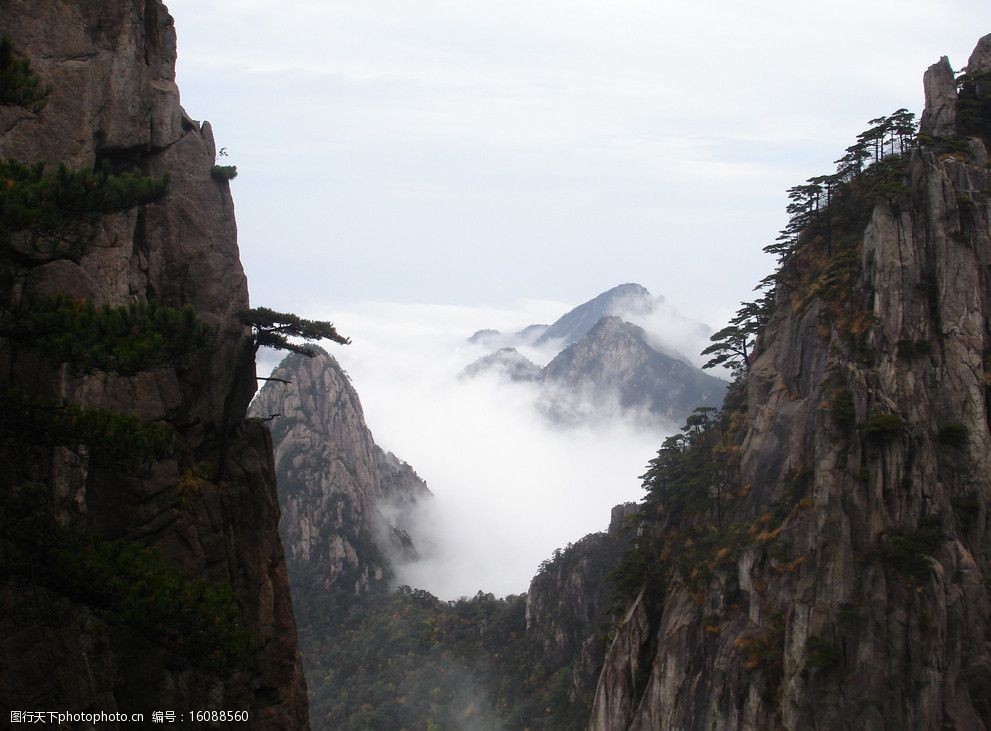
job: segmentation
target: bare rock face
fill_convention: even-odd
[[[59,261],[32,268],[20,288],[3,296],[15,305],[20,296],[61,294],[114,306],[147,300],[171,307],[193,306],[203,320],[216,328],[216,337],[177,367],[162,367],[133,376],[57,374],[40,359],[3,357],[0,389],[30,387],[51,397],[181,425],[185,453],[201,458],[217,476],[180,484],[192,466],[171,458],[155,464],[150,473],[124,480],[87,467],[85,460],[58,448],[48,455],[6,453],[2,489],[42,468],[54,490],[50,502],[58,519],[106,542],[118,538],[145,545],[188,578],[230,586],[241,610],[240,621],[260,647],[250,665],[228,674],[189,664],[181,653],[106,617],[78,599],[17,579],[4,580],[0,595],[0,707],[147,713],[155,709],[247,709],[250,728],[308,728],[308,712],[282,547],[277,531],[278,511],[270,439],[261,426],[244,422],[245,409],[255,389],[253,345],[235,315],[249,304],[237,246],[233,206],[228,186],[211,178],[215,146],[208,126],[192,122],[183,112],[174,78],[176,28],[165,6],[159,0],[125,0],[113,3],[1,0],[0,31],[52,91],[38,113],[14,107],[0,107],[0,157],[76,168],[103,163],[169,177],[169,191],[162,201],[103,218],[97,242],[79,262]]]
[[[544,665],[548,667],[570,666],[571,674],[570,700],[574,703],[589,705],[604,655],[601,634],[608,623],[612,586],[609,576],[630,544],[630,528],[625,521],[636,509],[635,503],[615,506],[608,531],[588,535],[556,554],[553,559],[545,562],[530,584],[526,597],[526,634],[534,643]]]
[[[920,129],[923,133],[935,136],[949,136],[955,131],[957,98],[955,77],[948,58],[944,56],[925,72],[923,80],[925,99],[925,111],[922,117]]]
[[[617,286],[574,308],[560,318],[542,332],[535,342],[539,345],[549,342],[559,341],[566,345],[576,342],[582,338],[606,315],[614,315],[626,312],[649,312],[655,300],[643,286],[633,283],[625,283]]]
[[[270,421],[282,511],[281,532],[286,550],[292,591],[301,627],[310,625],[347,606],[353,598],[373,590],[386,588],[392,575],[392,562],[415,555],[411,540],[402,525],[417,502],[431,496],[425,484],[407,464],[378,447],[366,425],[358,395],[335,359],[321,350],[312,358],[296,354],[288,356],[273,373],[273,377],[290,382],[268,381],[251,406],[250,414],[263,418],[278,415]]]
[[[991,72],[991,33],[981,38],[971,55],[965,69],[968,74],[977,74]]]
[[[828,315],[826,302],[814,298],[802,305],[780,294],[764,336],[764,345],[745,380],[745,436],[740,446],[741,496],[730,518],[756,526],[740,550],[701,587],[673,585],[651,603],[639,597],[618,628],[600,677],[589,729],[947,729],[991,729],[991,523],[991,359],[991,185],[982,141],[970,140],[972,156],[916,150],[908,162],[911,191],[898,208],[882,201],[875,208],[860,245],[859,276],[849,297],[864,310],[862,345],[852,350],[849,332]],[[934,85],[925,119],[933,131],[950,122],[944,62],[928,75]],[[989,42],[985,37],[973,65],[984,65]],[[770,522],[773,505],[787,505],[783,520]]]
[[[653,659],[650,653],[653,630],[647,616],[646,603],[641,592],[617,625],[617,630],[605,658],[596,689],[590,723],[591,728],[613,731],[625,731],[636,709],[636,703],[641,695],[641,689],[649,676],[650,667],[643,662],[646,654],[648,664]]]

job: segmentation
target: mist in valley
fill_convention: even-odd
[[[578,424],[561,424],[547,418],[539,406],[546,395],[533,383],[508,381],[491,372],[472,378],[458,378],[464,367],[493,348],[466,342],[471,333],[487,327],[511,334],[530,324],[553,322],[576,303],[524,301],[510,307],[469,307],[372,303],[343,308],[326,307],[318,314],[332,320],[354,341],[348,346],[329,349],[350,376],[361,399],[367,422],[378,444],[409,463],[429,485],[436,498],[421,503],[408,526],[421,560],[397,564],[397,583],[425,589],[445,600],[472,595],[480,589],[500,595],[525,592],[540,563],[556,549],[608,526],[611,506],[641,498],[640,475],[665,436],[680,426],[598,405],[594,415]],[[647,327],[653,338],[687,355],[696,355],[706,343],[708,330],[661,302],[651,311],[638,310],[619,314]],[[542,367],[560,351],[564,343],[554,342],[541,346],[520,344],[519,351]]]

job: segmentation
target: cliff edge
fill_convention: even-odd
[[[237,246],[233,204],[227,182],[211,176],[215,153],[211,126],[192,121],[181,108],[174,75],[176,32],[166,6],[157,0],[92,3],[1,0],[0,33],[15,55],[3,61],[14,70],[23,58],[44,89],[44,102],[0,105],[0,159],[45,165],[44,185],[63,185],[48,218],[67,217],[67,194],[104,206],[102,216],[83,218],[85,246],[69,255],[57,248],[16,248],[38,229],[5,240],[0,341],[0,390],[18,395],[19,422],[6,410],[2,436],[4,532],[0,592],[0,710],[35,709],[95,713],[170,711],[247,711],[251,728],[308,728],[308,712],[282,547],[276,531],[279,517],[270,437],[263,426],[243,418],[255,388],[254,343],[237,316],[249,303]],[[53,357],[63,340],[20,342],[12,334],[19,319],[56,330],[67,322],[35,317],[42,304],[54,302],[74,326],[85,320],[107,330],[105,312],[156,327],[190,311],[208,334],[195,348],[131,370],[119,364],[139,362],[159,341],[145,339],[142,351],[112,350],[112,364],[73,368],[93,352]],[[117,172],[168,180],[165,194],[138,205],[115,205]],[[126,468],[119,458],[97,463],[100,450],[130,457],[150,444],[133,437],[168,427],[172,446],[148,462]],[[60,164],[70,171],[97,171],[79,191],[57,175]],[[31,175],[15,171],[6,182],[9,191],[32,184]],[[18,423],[48,419],[33,442]],[[101,438],[123,423],[117,439]]]
[[[654,463],[639,558],[627,565],[636,582],[601,672],[589,729],[985,729],[991,727],[991,432],[991,189],[987,146],[991,140],[991,35],[979,43],[962,79],[956,79],[945,57],[926,74],[927,107],[917,145],[904,144],[903,132],[880,133],[891,148],[851,148],[853,171],[810,184],[832,186],[830,203],[808,207],[794,250],[786,252],[749,367],[717,418],[700,413],[683,437],[667,443]]]

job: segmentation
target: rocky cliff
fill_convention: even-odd
[[[570,675],[569,700],[577,706],[588,710],[603,660],[613,598],[611,575],[618,565],[623,554],[629,548],[633,527],[627,523],[636,513],[636,504],[614,506],[608,531],[588,535],[558,552],[541,566],[539,573],[532,580],[526,595],[526,635],[542,665],[548,668],[564,668]]]
[[[919,144],[899,158],[886,158],[836,186],[834,202],[806,228],[777,277],[778,286],[749,371],[728,400],[720,426],[708,433],[697,423],[683,440],[667,443],[654,464],[654,493],[644,510],[653,527],[639,543],[642,582],[614,637],[600,676],[590,729],[986,729],[991,727],[991,541],[987,511],[991,500],[991,360],[991,194],[987,145],[991,138],[991,36],[986,36],[971,58],[960,91],[945,57],[925,75],[926,106]],[[853,230],[863,200],[866,225]],[[701,477],[700,488],[682,477]]]
[[[513,381],[539,381],[542,377],[541,368],[513,348],[502,348],[478,359],[463,369],[459,375],[460,379],[471,378],[482,374],[491,373],[501,378]]]
[[[309,683],[314,728],[340,728],[346,719],[360,728],[367,718],[340,712],[348,694],[339,691],[354,679],[327,681],[341,670],[332,661],[355,643],[341,627],[365,605],[377,607],[391,588],[396,563],[416,559],[416,549],[404,527],[418,504],[432,495],[411,466],[377,446],[364,420],[361,404],[347,374],[332,356],[317,348],[312,358],[294,353],[281,362],[250,406],[250,414],[267,422],[273,438],[279,501],[282,511],[280,532],[286,551],[290,585],[299,628],[301,652]],[[360,687],[352,690],[352,697],[362,692]]]
[[[301,626],[320,621],[337,608],[343,611],[354,598],[376,588],[386,589],[392,576],[392,562],[416,555],[403,521],[417,502],[431,496],[427,487],[410,466],[376,445],[365,423],[361,403],[349,379],[334,358],[319,349],[313,358],[295,354],[284,359],[268,381],[251,405],[250,414],[270,421],[283,517],[280,528],[287,555],[291,585]]]
[[[0,338],[0,392],[25,394],[19,416],[48,422],[35,440],[2,424],[4,523],[0,603],[0,709],[129,712],[208,710],[249,711],[251,728],[307,728],[307,705],[281,542],[270,441],[262,425],[243,421],[254,388],[254,343],[236,314],[248,306],[247,286],[239,260],[233,205],[227,184],[211,178],[215,147],[210,126],[192,121],[182,110],[174,77],[176,31],[166,7],[156,0],[95,3],[1,0],[0,32],[45,88],[43,104],[13,103],[7,87],[0,111],[0,158],[69,169],[125,171],[169,178],[165,197],[84,221],[92,235],[74,256],[24,256],[15,239],[3,256],[3,326],[17,325],[19,314],[59,294],[74,300],[77,317],[88,306],[149,304],[176,309],[189,306],[212,334],[197,350],[133,372],[117,367],[71,369],[11,338]],[[97,464],[97,452],[149,446],[134,438],[138,423],[168,425],[179,445],[144,469],[128,471],[118,462]],[[57,446],[73,435],[107,434],[113,415],[134,417],[115,439],[99,439],[84,450]],[[86,420],[73,418],[77,408],[89,409]],[[8,209],[6,225],[20,212]]]

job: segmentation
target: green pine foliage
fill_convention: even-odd
[[[964,74],[957,78],[958,90],[957,127],[961,136],[974,136],[982,138],[986,144],[991,144],[991,73],[985,72],[978,74]]]
[[[878,442],[894,438],[904,432],[906,425],[903,419],[895,414],[876,414],[863,423],[856,427],[866,439]]]
[[[5,519],[0,525],[0,578],[29,580],[53,592],[90,607],[108,624],[123,624],[142,633],[168,651],[213,671],[227,671],[246,666],[262,644],[245,630],[241,620],[242,612],[229,586],[189,580],[176,569],[166,564],[156,551],[129,541],[101,539],[76,528],[62,526],[37,508],[44,503],[47,490],[43,485],[27,484],[3,496],[0,509]]]
[[[72,170],[60,164],[54,172],[46,172],[44,164],[26,165],[14,160],[2,160],[0,164],[0,258],[23,265],[32,265],[58,259],[78,261],[97,237],[99,219],[108,214],[121,212],[162,199],[167,189],[167,175],[160,178],[143,176],[135,172],[113,173],[106,165],[94,170],[83,169]]]
[[[587,719],[591,699],[570,700],[571,666],[545,667],[540,660],[541,650],[526,639],[525,596],[512,596],[502,599],[483,593],[451,603],[440,600],[425,591],[401,587],[396,593],[359,599],[333,628],[311,629],[312,637],[302,637],[302,645],[312,647],[306,658],[311,690],[311,715],[316,725],[341,731],[376,729],[472,728],[478,731],[560,729],[582,728]]]
[[[933,571],[931,558],[945,541],[946,537],[942,527],[942,519],[938,516],[928,516],[923,518],[916,529],[890,532],[881,538],[878,545],[878,553],[882,562],[894,569],[913,582],[924,583]]]
[[[728,520],[729,507],[741,497],[738,457],[742,411],[741,392],[732,386],[723,409],[699,408],[690,416],[680,433],[667,438],[641,478],[646,492],[640,517],[647,529],[640,532],[631,551],[626,553],[613,575],[616,611],[628,604],[643,587],[659,599],[667,589],[678,586],[694,591],[706,586],[714,573],[732,564],[743,545],[753,538],[755,531],[748,532],[748,524]]]
[[[339,334],[331,322],[308,320],[291,313],[282,313],[263,307],[243,311],[240,315],[241,322],[252,327],[256,349],[262,346],[280,350],[285,350],[311,357],[317,352],[312,347],[291,342],[288,338],[295,337],[310,341],[328,339],[341,344],[350,344],[350,339]]]
[[[830,413],[833,424],[840,434],[846,434],[854,425],[856,417],[856,410],[852,393],[846,388],[840,388],[834,391],[830,404]]]
[[[229,181],[237,177],[237,167],[232,165],[223,166],[219,165],[213,165],[211,169],[211,175],[215,180],[222,181]]]
[[[119,477],[122,490],[159,461],[174,458],[188,464],[194,459],[169,423],[149,421],[109,409],[85,407],[60,398],[58,394],[79,391],[80,381],[72,378],[95,370],[128,376],[172,363],[207,343],[212,333],[191,308],[173,309],[147,302],[112,308],[64,298],[24,300],[17,285],[33,267],[58,259],[78,261],[97,240],[106,216],[157,201],[166,193],[167,180],[101,165],[96,169],[47,168],[0,159],[0,348],[8,372],[0,389],[0,454],[5,465],[0,485],[0,580],[17,596],[37,597],[47,591],[90,609],[99,627],[85,627],[84,636],[97,642],[137,632],[158,645],[173,669],[195,665],[218,674],[246,670],[263,645],[244,629],[244,614],[229,585],[190,580],[149,547],[103,534],[69,509],[56,488],[52,466],[75,461],[81,466],[72,479],[107,481]],[[36,112],[47,93],[24,60],[17,57],[5,39],[0,42],[0,105],[19,105]],[[76,452],[78,460],[64,460],[60,450]],[[67,616],[87,620],[87,613],[75,612]]]
[[[145,301],[117,307],[98,307],[89,301],[76,301],[61,297],[31,302],[18,310],[6,325],[0,325],[0,336],[32,349],[54,363],[69,363],[78,374],[97,370],[127,375],[169,364],[206,344],[215,330],[201,321],[192,306],[176,309]]]
[[[173,456],[177,448],[177,437],[174,429],[167,424],[147,421],[134,416],[99,408],[85,408],[64,401],[58,402],[13,390],[0,394],[0,445],[7,446],[14,444],[30,447],[65,447],[87,456],[93,466],[106,467],[119,466],[134,470],[145,468],[152,462]]]
[[[957,449],[963,449],[967,446],[969,439],[969,430],[965,425],[959,424],[949,424],[939,429],[936,440],[940,445]]]
[[[808,638],[806,645],[806,656],[805,669],[813,670],[829,671],[841,665],[843,661],[843,651],[825,637],[814,635]]]
[[[763,249],[778,258],[778,267],[754,288],[763,293],[757,300],[743,303],[728,325],[711,336],[712,344],[702,352],[712,358],[702,367],[728,366],[737,378],[748,369],[762,346],[762,334],[779,292],[789,293],[794,307],[801,309],[816,298],[829,303],[830,314],[839,325],[857,335],[864,327],[864,318],[854,313],[851,300],[854,285],[860,273],[860,240],[875,205],[882,200],[896,206],[908,194],[907,159],[916,144],[914,114],[900,108],[889,116],[870,120],[870,126],[836,163],[836,173],[816,176],[788,190],[789,222],[774,242]]]
[[[729,325],[714,334],[709,339],[714,343],[702,351],[702,355],[710,355],[714,356],[702,368],[709,368],[724,365],[731,367],[734,373],[739,374],[749,368],[756,345],[757,336],[765,327],[773,300],[768,294],[755,302],[745,302],[730,321]]]
[[[50,88],[42,85],[31,69],[30,63],[16,54],[8,38],[0,37],[0,106],[19,106],[31,112],[38,112],[44,105],[47,97],[50,92]]]

